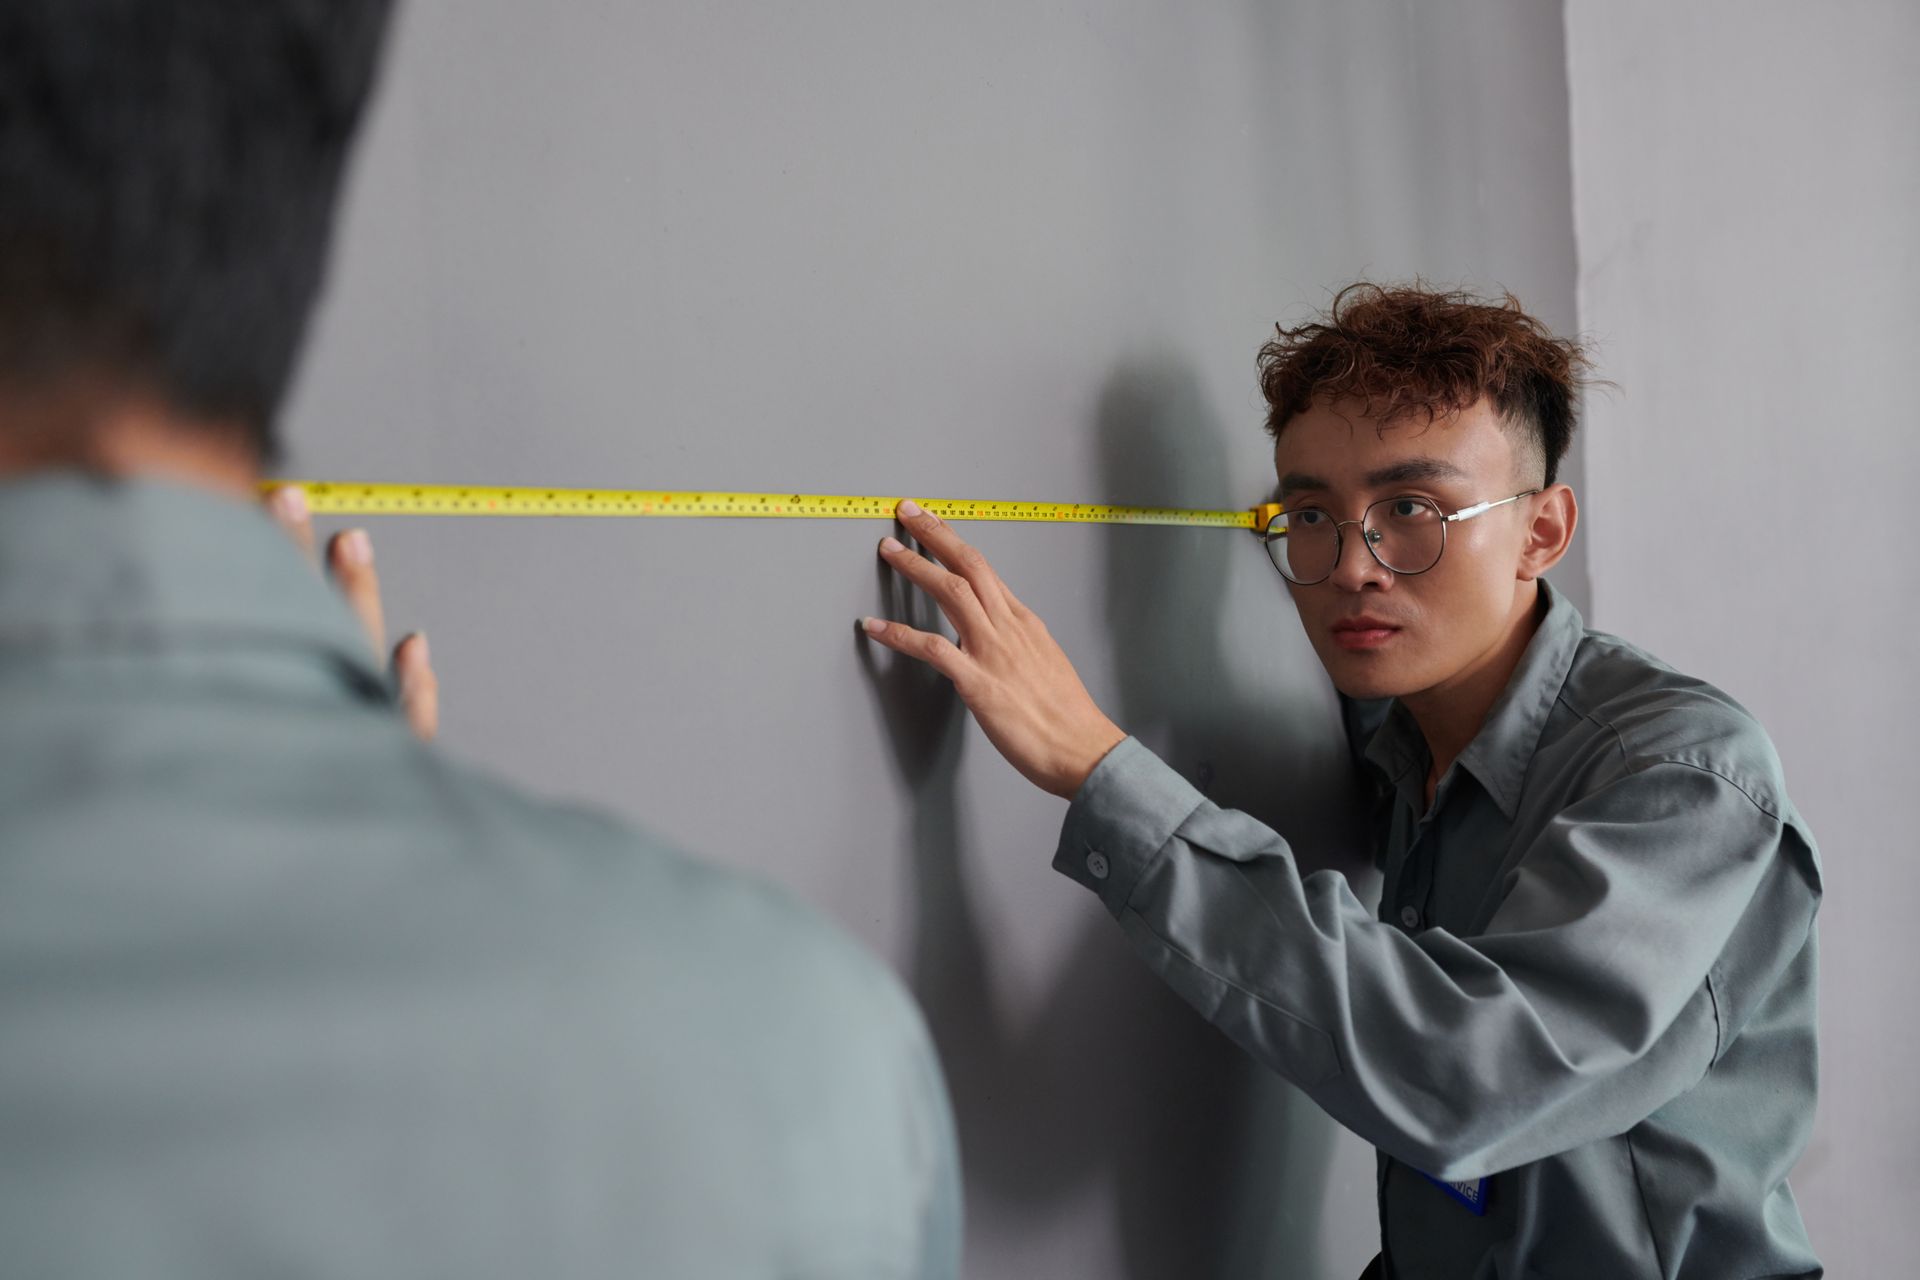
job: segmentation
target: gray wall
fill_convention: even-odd
[[[1597,620],[1741,698],[1773,732],[1793,795],[1821,843],[1828,891],[1821,915],[1822,1093],[1813,1141],[1792,1178],[1815,1244],[1835,1275],[1900,1274],[1920,1253],[1920,1216],[1914,1212],[1920,1116],[1912,1090],[1920,942],[1911,923],[1920,877],[1899,799],[1913,784],[1920,688],[1914,665],[1920,562],[1912,553],[1912,495],[1920,491],[1920,422],[1912,387],[1920,330],[1916,211],[1920,204],[1920,9],[1908,0],[1855,0],[1825,5],[1735,0],[1569,0],[1568,16],[1582,324],[1595,333],[1619,393],[1594,397],[1588,413],[1588,539]]]
[[[1558,7],[1529,0],[1431,5],[1238,2],[706,4],[420,0],[407,8],[351,198],[332,291],[290,420],[291,474],[348,479],[826,491],[1234,506],[1253,503],[1271,482],[1252,357],[1276,319],[1297,319],[1359,273],[1509,286],[1558,329],[1575,317],[1563,35]],[[925,1003],[956,1097],[968,1172],[971,1275],[1350,1277],[1376,1239],[1371,1153],[1199,1022],[1135,962],[1093,900],[1046,868],[1063,808],[1002,765],[939,682],[868,653],[852,633],[856,614],[917,615],[876,572],[874,523],[387,521],[373,527],[396,623],[429,627],[446,694],[446,747],[544,791],[600,801],[701,853],[785,882],[891,959]],[[1276,578],[1251,540],[1218,531],[975,526],[976,539],[1060,637],[1109,711],[1225,800],[1281,821],[1314,865],[1342,865],[1349,852],[1332,698]]]

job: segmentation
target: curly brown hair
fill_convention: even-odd
[[[1417,281],[1405,287],[1358,282],[1340,290],[1323,318],[1292,328],[1276,325],[1276,337],[1261,348],[1258,358],[1261,386],[1269,406],[1267,429],[1276,439],[1289,421],[1318,400],[1360,400],[1363,415],[1384,424],[1422,413],[1429,422],[1489,398],[1500,416],[1543,460],[1546,484],[1552,485],[1575,430],[1577,391],[1591,382],[1592,362],[1578,342],[1557,338],[1505,290],[1497,303],[1462,291],[1434,291]]]

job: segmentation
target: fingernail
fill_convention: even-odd
[[[924,514],[922,508],[914,501],[910,499],[903,499],[896,505],[896,515],[905,518],[913,518]]]
[[[904,551],[904,544],[889,535],[881,540],[881,545],[882,550],[890,553]]]
[[[861,617],[860,622],[861,627],[868,635],[877,635],[884,631],[887,624],[882,620],[872,617]]]
[[[301,520],[308,515],[308,503],[303,489],[297,486],[289,486],[277,490],[272,498],[278,512],[286,519],[293,521]]]
[[[370,565],[373,561],[373,551],[368,533],[360,529],[353,529],[344,534],[341,541],[341,549],[343,557],[348,563],[359,566]]]
[[[430,662],[430,650],[427,635],[424,631],[414,632],[412,637],[416,642],[419,660],[423,663]]]

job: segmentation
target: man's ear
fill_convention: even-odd
[[[1533,500],[1533,515],[1527,530],[1517,575],[1521,581],[1530,581],[1539,578],[1561,560],[1569,548],[1578,520],[1578,504],[1573,490],[1565,484],[1554,484]]]

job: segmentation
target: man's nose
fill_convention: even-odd
[[[1359,521],[1353,521],[1342,527],[1338,550],[1338,560],[1330,580],[1340,590],[1356,592],[1372,587],[1380,589],[1390,585],[1393,575],[1375,557],[1369,547],[1369,533]]]

